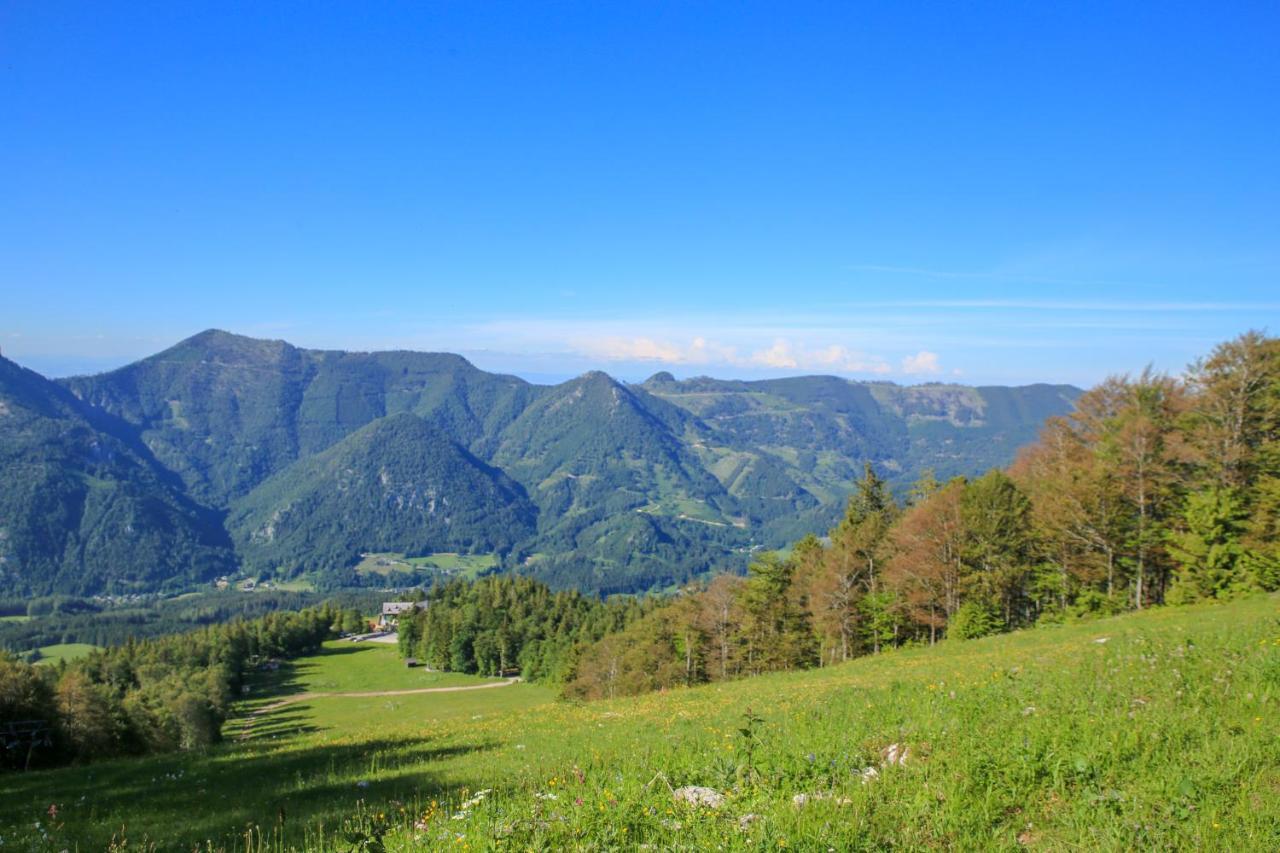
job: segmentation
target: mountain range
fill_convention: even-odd
[[[456,354],[398,351],[366,353],[313,350],[211,330],[116,371],[54,381],[0,359],[0,595],[181,590],[234,571],[282,578],[307,573],[341,582],[364,553],[496,553],[503,567],[539,576],[554,585],[600,592],[635,591],[665,586],[717,569],[740,569],[754,549],[774,547],[832,524],[867,461],[901,491],[928,468],[942,478],[1006,464],[1048,417],[1069,412],[1080,390],[1070,386],[972,387],[948,384],[905,386],[821,376],[760,380],[677,379],[664,372],[630,385],[596,371],[550,387],[480,370]]]

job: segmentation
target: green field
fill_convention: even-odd
[[[300,577],[285,581],[273,581],[272,584],[275,589],[283,591],[300,592],[311,592],[315,590],[314,582]]]
[[[1272,594],[1221,605],[1178,608],[885,654],[825,669],[589,704],[554,702],[548,689],[526,684],[467,692],[367,698],[315,698],[263,713],[245,741],[236,739],[244,718],[228,722],[229,742],[205,754],[122,761],[0,778],[0,835],[24,849],[101,849],[122,826],[131,847],[147,840],[170,850],[211,839],[213,848],[328,849],[400,849],[636,849],[981,849],[1112,850],[1145,849],[1280,850],[1280,598]],[[421,674],[395,666],[391,648],[348,652],[332,643],[323,654],[271,675],[245,706],[245,714],[290,691],[412,684]],[[705,785],[726,798],[716,809],[675,803],[672,788]],[[909,751],[901,766],[884,759],[892,743]],[[37,822],[52,836],[48,843],[28,844]],[[45,816],[50,803],[60,804],[56,828]]]
[[[57,663],[63,660],[70,661],[87,655],[98,647],[92,644],[78,643],[64,643],[45,646],[38,648],[41,654],[40,663]]]
[[[395,645],[370,642],[354,643],[343,640],[326,642],[320,655],[283,663],[278,671],[260,674],[253,686],[254,691],[281,694],[312,692],[359,692],[377,690],[400,690],[463,685],[473,685],[493,680],[463,674],[431,672],[424,667],[408,668],[399,656]]]
[[[499,565],[495,554],[468,555],[449,552],[441,552],[418,557],[407,557],[403,554],[386,552],[365,554],[355,568],[357,574],[377,574],[386,575],[393,571],[410,572],[423,569],[432,569],[472,580],[482,572]]]

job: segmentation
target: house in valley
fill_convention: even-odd
[[[394,629],[401,615],[407,613],[426,609],[427,603],[421,602],[383,602],[380,617],[377,624],[380,629],[385,630]]]

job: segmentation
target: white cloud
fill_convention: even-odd
[[[794,369],[800,366],[789,342],[780,338],[775,340],[771,347],[753,353],[749,359],[750,363],[765,367],[785,369]]]
[[[624,321],[581,317],[556,320],[492,320],[453,330],[463,336],[457,343],[447,338],[432,345],[437,348],[533,354],[548,358],[562,357],[572,364],[645,364],[690,368],[719,376],[720,370],[735,375],[759,373],[818,373],[848,376],[931,374],[941,372],[936,356],[926,351],[911,355],[922,340],[919,333],[900,340],[875,328],[830,317],[787,317],[785,322],[764,318],[727,315],[719,317],[638,317]]]
[[[928,374],[936,374],[941,373],[942,369],[939,363],[939,358],[937,354],[926,350],[921,350],[917,354],[904,357],[902,361],[902,372],[909,375]]]
[[[569,340],[571,349],[582,356],[618,362],[635,361],[651,361],[674,365],[699,366],[721,366],[773,370],[800,370],[834,372],[844,374],[870,373],[883,374],[892,372],[889,363],[880,357],[866,355],[839,344],[832,344],[810,348],[799,346],[789,338],[777,336],[769,347],[746,350],[745,354],[737,347],[710,340],[704,336],[696,336],[686,342],[651,336],[630,337],[613,335],[595,337],[580,335]]]

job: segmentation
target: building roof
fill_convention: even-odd
[[[425,609],[425,602],[384,602],[382,605],[382,615],[396,615],[416,609]]]

